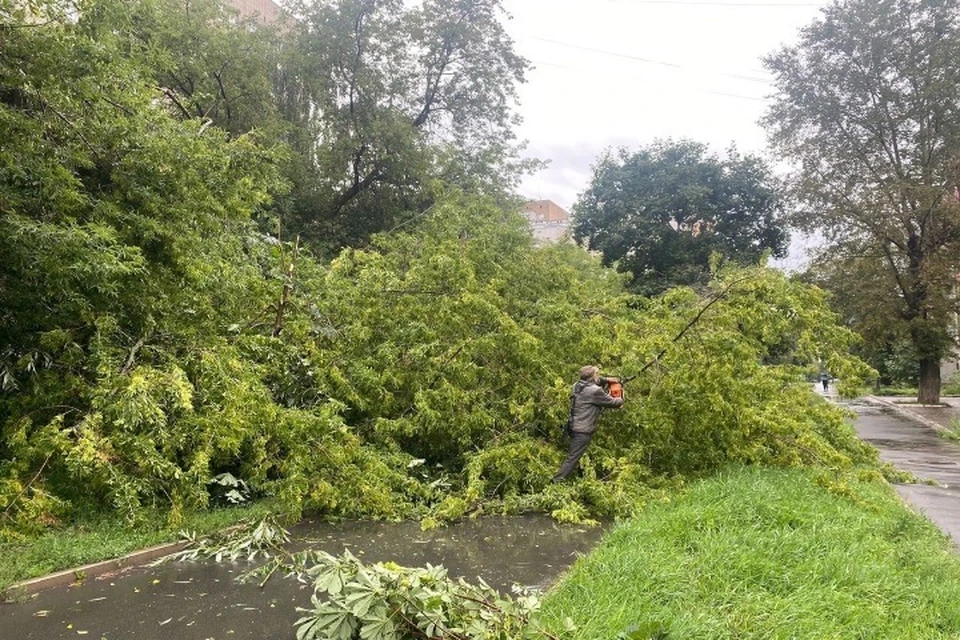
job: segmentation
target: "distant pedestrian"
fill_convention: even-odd
[[[607,379],[599,377],[599,369],[595,366],[589,365],[580,368],[580,379],[572,388],[570,416],[568,426],[568,434],[571,438],[570,447],[567,457],[553,479],[554,483],[562,481],[575,470],[581,457],[584,453],[597,428],[597,424],[600,414],[605,407],[617,408],[623,405],[625,399],[613,397],[600,386],[607,384]]]
[[[825,372],[820,374],[820,379],[822,386],[824,392],[828,391],[830,377],[828,373]]]

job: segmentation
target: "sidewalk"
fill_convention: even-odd
[[[933,522],[952,539],[955,545],[960,549],[960,445],[942,437],[939,432],[948,428],[954,419],[960,420],[960,407],[954,405],[947,407],[906,406],[894,403],[888,398],[879,398],[870,396],[844,404],[858,414],[853,426],[861,438],[879,450],[881,459],[917,476],[921,484],[896,485],[896,489],[903,499]],[[922,484],[931,480],[936,484]]]
[[[960,427],[960,398],[956,397],[941,398],[941,402],[947,406],[923,405],[912,402],[910,398],[886,396],[867,396],[865,400],[887,407],[906,417],[917,421],[937,430],[948,430],[954,424]]]
[[[234,578],[254,565],[242,561],[235,563],[224,562],[170,563],[155,567],[139,567],[89,578],[68,588],[46,589],[23,602],[0,605],[0,640],[277,640],[293,640],[300,607],[310,607],[312,590],[305,583],[277,575],[262,589],[255,583],[237,583]],[[397,522],[347,521],[340,523],[302,522],[290,530],[296,547],[308,546],[338,555],[346,549],[368,562],[393,561],[405,566],[444,565],[452,576],[462,576],[471,582],[481,575],[490,585],[507,592],[513,583],[544,586],[553,582],[578,556],[591,550],[606,529],[557,524],[546,516],[525,516],[466,519],[446,528],[423,532],[418,521]]]

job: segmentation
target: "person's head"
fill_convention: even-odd
[[[583,381],[591,381],[596,382],[599,377],[599,367],[592,365],[585,365],[580,370],[580,379]]]

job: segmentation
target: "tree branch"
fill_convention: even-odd
[[[383,173],[379,168],[375,168],[359,182],[355,182],[350,188],[340,194],[336,199],[331,208],[331,214],[335,216],[339,214],[343,208],[362,192],[377,180],[381,178]]]
[[[181,112],[186,119],[192,119],[193,116],[180,101],[174,91],[167,87],[159,87],[164,94],[166,95]]]
[[[133,346],[130,351],[127,359],[120,371],[120,375],[126,375],[131,371],[135,363],[136,357],[140,349],[144,346],[147,336],[146,334],[139,339]]]
[[[10,519],[9,512],[40,476],[49,462],[53,454],[54,453],[49,453],[39,469],[30,480],[7,506],[2,514],[4,519]]]
[[[684,328],[655,356],[640,369],[637,374],[623,379],[624,383],[631,381],[637,377],[659,361],[662,356],[667,352],[672,345],[676,343],[694,326],[698,323],[706,312],[715,304],[727,296],[734,286],[754,278],[752,273],[731,282],[722,290],[713,296],[698,312],[694,318],[690,320]]]

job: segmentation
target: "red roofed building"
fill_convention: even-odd
[[[543,242],[554,242],[566,240],[569,236],[568,232],[570,227],[570,214],[564,209],[552,201],[548,200],[529,201],[524,207],[523,213],[530,223],[532,232],[536,239]]]
[[[272,0],[228,0],[230,4],[238,10],[242,18],[246,18],[256,16],[258,21],[263,24],[274,24],[279,20],[281,12],[281,7]]]

